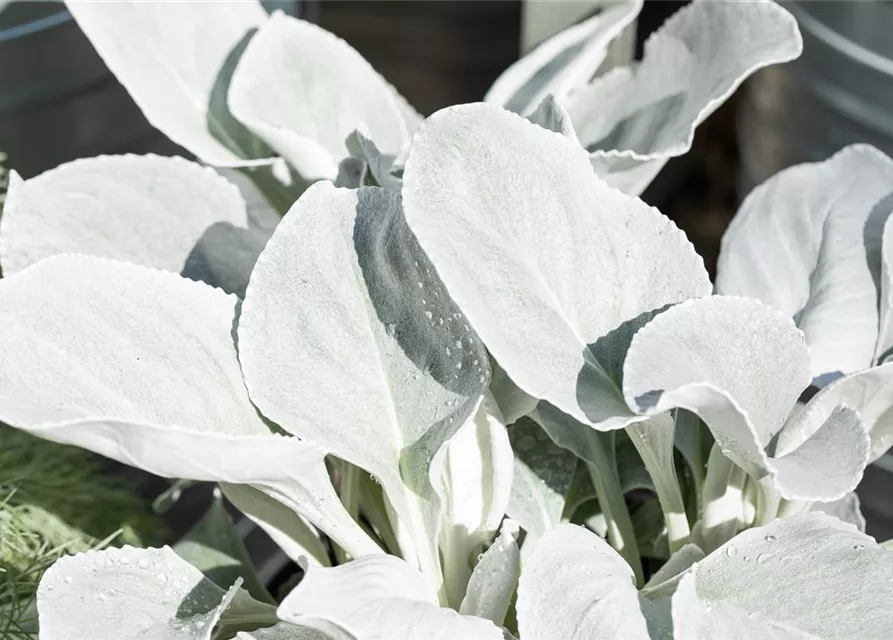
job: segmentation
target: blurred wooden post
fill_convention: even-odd
[[[453,104],[480,101],[491,84],[502,71],[518,58],[521,29],[521,0],[431,0],[419,1],[397,0],[330,0],[317,3],[314,19],[319,25],[343,38],[354,47],[424,115]]]

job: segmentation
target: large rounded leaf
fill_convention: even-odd
[[[818,637],[824,640],[879,639],[889,637],[891,621],[889,604],[893,596],[893,554],[879,547],[874,539],[858,531],[852,526],[818,512],[775,520],[765,527],[745,531],[700,562],[681,580],[672,602],[675,637],[679,640],[725,640],[732,638],[795,640]]]
[[[339,162],[349,154],[344,140],[360,125],[366,126],[370,136],[383,153],[397,156],[408,141],[408,133],[393,90],[352,47],[332,34],[312,24],[277,12],[260,29],[248,46],[234,74],[229,91],[229,103],[235,116],[294,166],[304,179],[335,179]]]
[[[330,448],[333,453],[376,476],[416,542],[424,572],[433,580],[440,579],[436,548],[440,504],[433,486],[441,480],[434,457],[477,409],[490,375],[485,351],[450,298],[404,222],[399,195],[374,187],[357,190],[336,189],[329,183],[319,183],[310,188],[284,218],[257,263],[249,285],[238,328],[240,354],[248,390],[262,411],[286,430]]]
[[[879,318],[878,308],[882,234],[885,220],[893,209],[893,201],[885,198],[893,189],[893,160],[868,145],[851,145],[822,163],[799,165],[782,171],[752,191],[745,200],[724,237],[718,266],[717,289],[720,293],[755,297],[794,318],[806,337],[810,349],[812,375],[822,384],[831,374],[848,373],[874,365]]]
[[[523,567],[518,591],[517,614],[521,637],[539,640],[567,640],[571,638],[598,638],[608,640],[656,640],[669,637],[663,633],[661,619],[650,602],[637,592],[633,572],[620,555],[599,536],[577,525],[561,524],[549,531],[537,542],[532,554]]]
[[[251,164],[259,149],[252,135],[229,114],[225,105],[226,89],[237,59],[251,35],[268,16],[257,0],[243,0],[212,9],[204,2],[192,0],[173,2],[141,2],[137,0],[119,0],[114,2],[66,2],[67,8],[104,62],[130,94],[150,123],[171,139],[204,161],[216,166],[242,166]]]
[[[163,638],[167,640],[210,640],[214,628],[230,605],[236,602],[242,613],[250,613],[261,626],[275,621],[275,608],[255,601],[239,588],[240,579],[226,592],[167,547],[159,549],[136,549],[126,547],[85,553],[60,559],[43,575],[38,592],[40,637],[49,640],[136,640],[140,638]]]
[[[786,11],[771,1],[723,2],[696,0],[674,15],[646,41],[642,63],[611,71],[567,98],[567,105],[581,143],[590,151],[595,172],[613,186],[633,195],[640,194],[670,157],[682,155],[690,149],[696,127],[720,106],[751,73],[763,67],[797,58],[803,46],[796,20]]]
[[[335,568],[309,567],[305,577],[280,605],[278,615],[283,620],[312,627],[317,620],[333,623],[359,638],[386,638],[390,640],[414,640],[419,637],[434,640],[503,640],[502,631],[491,622],[480,618],[459,615],[453,610],[438,607],[436,594],[421,574],[403,560],[390,555],[380,555],[350,562]]]
[[[448,108],[429,118],[417,134],[405,168],[403,193],[407,220],[450,293],[503,369],[528,394],[548,401],[579,420],[603,430],[622,427],[631,414],[619,390],[619,371],[628,338],[643,315],[670,303],[709,293],[710,285],[703,264],[683,234],[655,209],[608,187],[594,176],[586,153],[574,142],[496,107],[478,104]]]
[[[638,411],[651,416],[678,407],[698,414],[710,428],[723,453],[757,479],[771,473],[785,498],[832,501],[855,488],[867,463],[868,439],[859,414],[843,406],[829,413],[808,441],[782,456],[770,459],[765,449],[783,425],[804,388],[810,383],[809,355],[801,332],[781,313],[753,299],[715,296],[680,304],[659,315],[635,335],[625,361],[623,383],[627,402]]]
[[[235,186],[212,170],[176,157],[123,155],[76,160],[24,181],[12,173],[0,230],[0,260],[5,276],[16,272],[46,257],[61,253],[86,253],[180,273],[242,295],[255,260],[270,234],[250,224],[246,204]]]
[[[325,449],[296,438],[273,435],[248,398],[239,367],[232,331],[238,299],[210,286],[167,273],[102,258],[62,255],[48,258],[0,282],[0,400],[0,421],[50,440],[79,446],[164,477],[251,484],[274,493],[357,554],[374,552],[378,548],[347,515],[332,488],[324,467]]]

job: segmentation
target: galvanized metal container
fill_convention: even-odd
[[[742,198],[749,190],[781,169],[796,163],[822,161],[849,143],[868,142],[893,157],[893,40],[889,35],[893,27],[893,2],[817,1],[802,0],[783,4],[798,20],[804,42],[803,53],[800,59],[787,64],[762,70],[749,81],[739,110],[738,133],[741,163],[738,179],[739,194]],[[893,456],[889,453],[867,470],[858,491],[868,523],[868,532],[883,540],[893,536],[893,499],[889,489],[893,481]]]
[[[740,181],[742,194],[780,169],[799,162],[823,160],[847,144],[867,141],[893,156],[893,40],[889,36],[893,23],[893,2],[830,1],[801,1],[782,3],[798,19],[804,42],[803,54],[797,61],[760,71],[748,83],[739,114],[739,135],[742,163]]]

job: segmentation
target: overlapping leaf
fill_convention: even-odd
[[[560,32],[547,40],[505,70],[488,90],[484,100],[527,116],[548,94],[561,98],[573,90],[585,86],[592,78],[605,60],[610,43],[631,23],[635,20],[642,8],[642,0],[629,0],[606,6],[593,16]]]
[[[174,141],[207,163],[217,166],[240,166],[269,163],[253,135],[231,116],[226,105],[226,91],[237,61],[252,34],[268,17],[258,1],[248,0],[232,3],[223,11],[209,11],[206,3],[194,0],[163,3],[125,0],[108,3],[72,1],[65,4],[79,26],[108,67],[130,94],[150,123]]]
[[[468,638],[483,640],[503,640],[502,631],[491,622],[480,618],[460,615],[453,610],[438,607],[436,594],[423,576],[407,563],[392,556],[383,555],[361,559],[333,568],[310,568],[301,583],[283,601],[278,610],[281,619],[311,627],[319,620],[336,624],[358,638],[387,638],[391,640],[412,640],[421,637],[437,640],[464,640]]]
[[[210,640],[214,628],[231,605],[237,605],[242,621],[253,620],[259,627],[276,621],[274,607],[253,601],[240,587],[240,580],[226,591],[213,583],[169,548],[140,550],[126,547],[81,554],[61,559],[46,572],[39,587],[38,601],[40,636],[49,640],[128,640],[149,637],[171,640]]]
[[[810,513],[774,521],[769,525],[744,532],[697,564],[680,582],[672,603],[675,637],[681,640],[724,640],[728,638],[754,638],[846,640],[852,638],[883,638],[889,634],[889,602],[893,594],[893,554],[879,547],[874,539],[856,530],[853,526],[820,513]]]
[[[471,558],[479,553],[485,543],[489,542],[499,527],[508,506],[513,478],[513,453],[507,432],[498,408],[491,396],[487,395],[472,420],[462,427],[446,448],[441,484],[438,489],[443,505],[439,538],[440,550],[444,558],[444,572],[449,597],[457,607],[464,596],[471,572]]]
[[[117,259],[174,272],[218,286],[227,291],[242,294],[255,261],[271,233],[251,224],[245,203],[235,186],[211,170],[179,158],[125,155],[99,157],[72,161],[25,181],[12,173],[0,231],[0,258],[5,276],[12,274],[46,257],[62,253],[80,253]]]
[[[752,299],[716,296],[682,303],[657,316],[634,336],[625,360],[623,386],[628,403],[651,416],[676,407],[696,413],[709,426],[722,452],[756,479],[771,474],[785,498],[833,501],[855,488],[868,461],[868,436],[858,412],[839,404],[826,414],[816,430],[796,448],[770,458],[765,449],[779,432],[803,389],[810,383],[809,356],[801,332],[780,313]]]
[[[233,76],[227,99],[233,113],[239,120],[280,154],[306,179],[334,179],[338,171],[338,163],[349,154],[344,140],[362,124],[384,153],[396,157],[408,143],[409,129],[399,104],[406,104],[396,93],[352,47],[332,34],[312,24],[277,12],[260,29],[247,48]]]
[[[600,638],[616,640],[653,640],[672,637],[665,614],[637,591],[632,570],[610,545],[596,534],[576,525],[562,524],[547,532],[537,543],[523,570],[518,590],[517,614],[521,637],[539,640],[565,640],[569,638]]]
[[[238,299],[210,286],[167,273],[106,259],[83,256],[63,255],[48,258],[0,282],[0,352],[0,421],[47,439],[79,446],[164,477],[254,484],[275,494],[358,555],[379,550],[344,510],[328,479],[324,464],[325,449],[309,442],[272,434],[249,399],[242,380],[232,330]]]
[[[691,145],[695,128],[732,94],[744,79],[759,68],[793,59],[800,55],[802,43],[795,18],[776,4],[765,0],[745,2],[714,2],[710,0],[696,0],[673,16],[646,41],[644,59],[636,65],[614,69],[568,97],[566,102],[581,144],[590,151],[594,169],[607,183],[633,195],[640,194],[669,158],[686,153]]]
[[[655,210],[608,187],[594,176],[586,153],[577,144],[500,109],[484,105],[467,105],[444,110],[431,117],[417,134],[405,168],[403,191],[407,220],[449,290],[497,361],[522,390],[599,429],[619,428],[632,416],[617,387],[625,343],[640,317],[673,302],[708,294],[710,286],[703,264],[681,232]]]
[[[425,574],[435,582],[440,578],[436,547],[440,508],[434,485],[440,481],[440,449],[476,411],[490,375],[485,351],[450,298],[404,222],[399,195],[374,187],[352,191],[321,182],[309,189],[286,216],[259,259],[249,285],[238,327],[240,356],[249,392],[261,411],[285,429],[329,448],[333,453],[376,476],[419,548],[414,550]]]
[[[745,295],[760,299],[796,320],[810,348],[812,376],[821,385],[834,376],[872,366],[885,349],[878,337],[882,236],[893,202],[887,196],[893,189],[893,161],[867,144],[850,146],[821,163],[799,165],[781,172],[752,191],[745,200],[724,237],[718,268],[717,291],[726,294]]]

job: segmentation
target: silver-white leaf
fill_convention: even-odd
[[[662,27],[647,39],[642,63],[614,69],[569,96],[565,101],[582,145],[590,151],[595,172],[609,184],[632,195],[639,195],[670,157],[682,155],[690,149],[696,127],[720,106],[750,74],[763,67],[793,59],[800,55],[802,43],[796,21],[786,10],[767,0],[740,2],[715,2],[711,0],[695,0],[666,21]]]
[[[328,450],[308,441],[272,434],[250,401],[243,382],[232,333],[238,299],[215,288],[169,273],[101,258],[66,254],[51,257],[0,281],[0,349],[0,421],[46,439],[78,446],[165,477],[255,485],[290,501],[291,506],[356,554],[381,551],[343,509],[325,470],[324,458]]]
[[[660,620],[652,604],[638,593],[633,573],[629,566],[609,544],[595,534],[577,525],[561,524],[545,534],[537,543],[524,565],[518,590],[517,615],[521,636],[541,640],[566,640],[570,638],[598,638],[608,640],[653,640],[670,636],[654,625]],[[651,629],[647,618],[652,618]]]
[[[619,371],[628,338],[642,316],[667,304],[709,293],[710,285],[703,263],[683,234],[656,210],[603,184],[593,173],[586,153],[574,142],[497,107],[480,104],[446,108],[428,119],[416,136],[404,171],[403,195],[407,221],[453,297],[496,360],[516,384],[529,395],[546,400],[577,419],[602,430],[623,427],[632,415],[618,388]]]
[[[796,449],[770,459],[765,450],[792,410],[801,392],[810,383],[809,357],[802,333],[781,313],[753,299],[717,296],[684,302],[658,315],[635,335],[625,360],[623,382],[627,402],[641,412],[652,416],[677,407],[698,414],[710,428],[722,453],[757,479],[771,474],[785,498],[834,501],[855,488],[868,460],[868,437],[858,413],[847,407],[837,407],[813,434]]]
[[[339,161],[349,155],[344,139],[362,124],[383,152],[396,157],[408,142],[408,132],[393,90],[356,51],[341,39],[313,24],[276,11],[259,30],[249,44],[236,69],[229,90],[228,99],[233,115],[280,154],[307,180],[336,178]]]
[[[766,526],[745,531],[700,562],[681,580],[672,603],[675,637],[679,640],[725,640],[729,638],[788,640],[798,639],[847,640],[854,638],[884,638],[889,635],[890,625],[889,603],[893,597],[893,554],[879,547],[873,538],[836,519],[820,513],[808,513],[774,521]]]
[[[270,234],[250,223],[245,202],[236,187],[212,170],[177,157],[122,155],[75,160],[25,181],[12,173],[0,230],[0,263],[8,276],[46,257],[61,253],[80,253],[123,260],[137,264],[170,271],[220,287],[229,292],[243,294],[254,263]]]
[[[874,364],[879,320],[878,308],[882,234],[893,204],[886,196],[893,190],[893,160],[868,145],[850,145],[824,162],[802,164],[780,172],[749,193],[723,238],[718,266],[717,289],[720,293],[755,297],[795,319],[810,348],[811,372],[819,385],[833,376],[864,369]]]
[[[37,590],[40,636],[47,640],[134,640],[141,638],[172,640],[210,640],[212,631],[224,612],[236,598],[241,600],[243,609],[255,615],[261,624],[275,621],[275,610],[272,606],[258,603],[239,589],[240,580],[228,591],[223,590],[167,547],[159,549],[137,549],[127,547],[85,553],[60,559],[44,575]]]
[[[347,191],[321,181],[308,190],[285,217],[261,255],[251,277],[238,328],[240,358],[250,395],[264,414],[291,433],[328,447],[333,453],[376,476],[419,548],[414,550],[431,580],[440,578],[436,546],[440,507],[434,487],[441,480],[435,456],[477,409],[490,376],[485,350],[451,300],[404,222],[399,194],[375,187]]]
[[[598,13],[564,30],[540,44],[536,48],[503,71],[485,95],[484,100],[526,116],[549,94],[560,99],[571,91],[585,86],[597,72],[606,58],[609,44],[637,17],[642,7],[642,0],[627,0],[623,2],[606,4]]]
[[[152,125],[203,161],[216,166],[241,166],[270,163],[268,158],[257,159],[262,151],[253,136],[230,115],[226,106],[226,89],[238,58],[251,35],[268,17],[257,0],[244,0],[226,5],[226,10],[209,10],[207,3],[195,0],[185,0],[172,3],[123,0],[112,2],[89,2],[69,0],[66,6],[103,61],[126,89]]]

